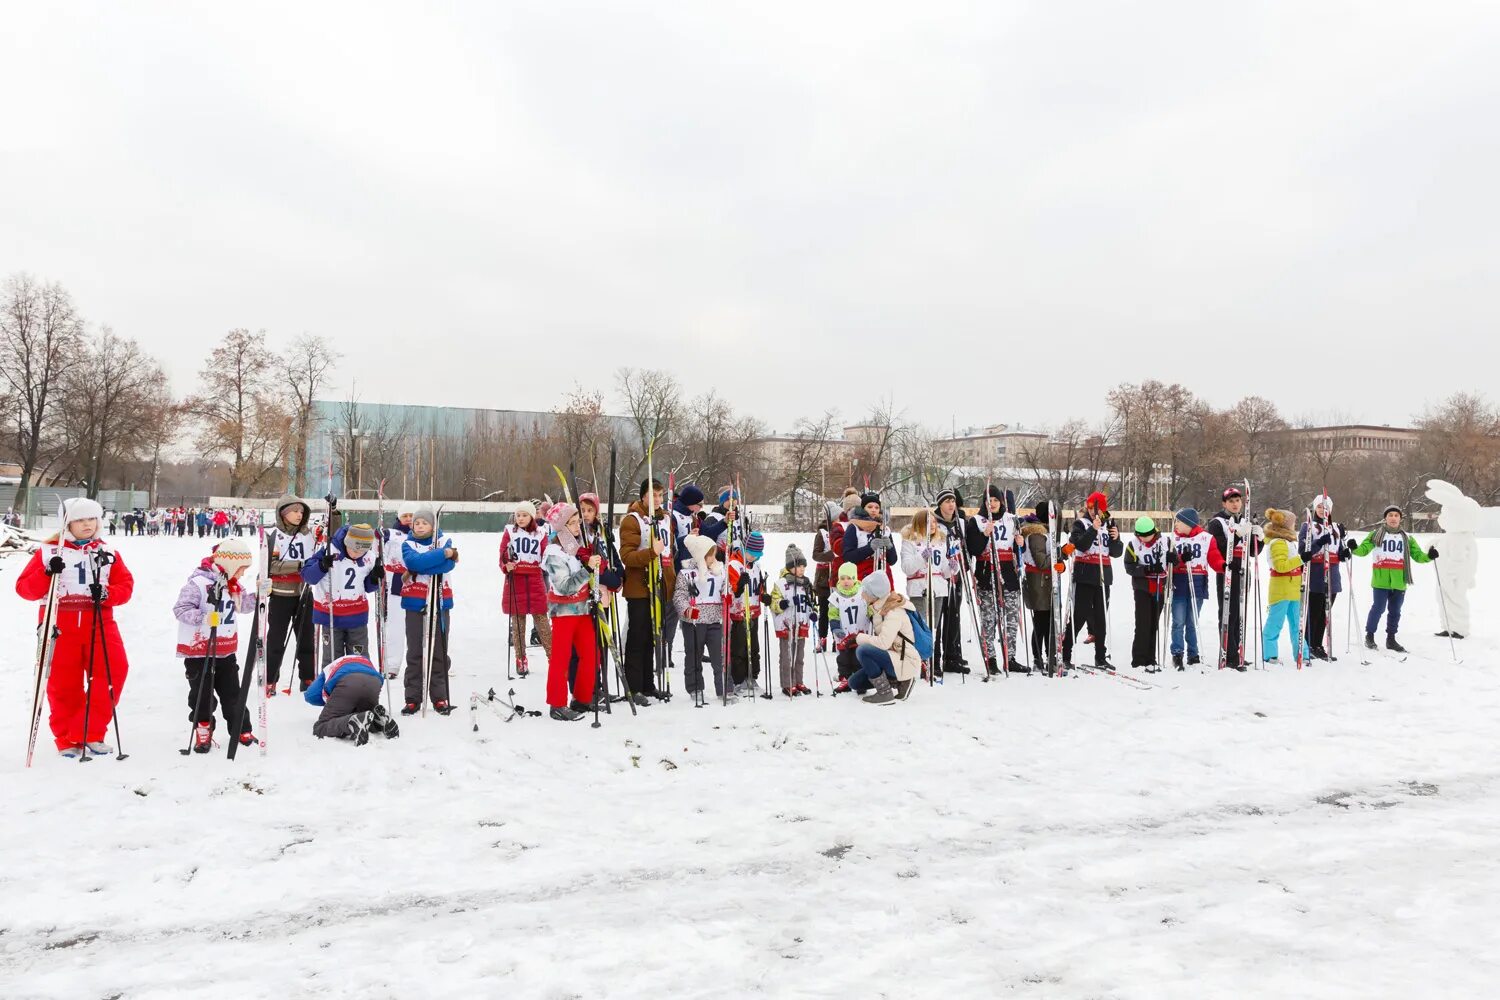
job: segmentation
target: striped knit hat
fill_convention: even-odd
[[[761,532],[753,529],[746,537],[743,546],[745,553],[753,559],[758,559],[765,550],[765,539]]]
[[[374,529],[367,523],[357,523],[349,527],[345,533],[345,546],[352,544],[366,550],[373,549],[376,537]]]

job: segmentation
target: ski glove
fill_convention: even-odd
[[[58,575],[65,571],[65,564],[63,558],[59,555],[54,555],[46,564],[46,575]]]
[[[337,510],[337,498],[330,493],[324,497],[326,503],[327,503],[330,514]]]
[[[331,570],[334,562],[334,558],[330,552],[325,551],[319,558],[319,566],[325,572]]]
[[[369,576],[370,578],[378,582],[382,581],[384,577],[384,566],[378,563],[371,569]]]
[[[91,597],[96,603],[103,603],[107,598],[107,591],[102,584],[95,582],[88,585]]]
[[[1439,556],[1438,550],[1434,547],[1430,546],[1427,552],[1429,559],[1436,560]]]

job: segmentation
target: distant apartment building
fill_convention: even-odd
[[[1026,464],[1025,455],[1036,451],[1049,440],[1049,435],[1003,424],[996,424],[981,428],[968,428],[951,436],[937,439],[934,443],[948,462],[955,465],[982,468],[1006,468]]]
[[[1415,429],[1382,425],[1350,424],[1303,428],[1292,428],[1279,432],[1275,435],[1290,444],[1309,448],[1322,454],[1366,457],[1396,454],[1417,447],[1421,432]]]

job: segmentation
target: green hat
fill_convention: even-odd
[[[858,569],[855,563],[845,562],[840,567],[838,573],[838,580],[858,580]]]
[[[1154,520],[1146,516],[1142,516],[1137,519],[1134,526],[1135,534],[1140,535],[1156,534],[1157,530]]]

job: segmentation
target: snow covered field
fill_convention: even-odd
[[[454,716],[401,719],[402,738],[357,749],[310,736],[315,710],[293,697],[272,701],[269,756],[186,758],[186,685],[172,651],[171,599],[208,544],[199,540],[114,539],[138,578],[135,601],[118,612],[132,667],[120,713],[129,760],[74,764],[42,752],[33,770],[22,769],[35,609],[14,596],[15,561],[0,572],[0,699],[11,722],[0,730],[0,997],[836,997],[1493,997],[1500,895],[1497,641],[1484,612],[1500,599],[1500,543],[1484,543],[1475,638],[1459,644],[1467,663],[1454,667],[1439,628],[1432,570],[1420,566],[1402,637],[1414,655],[1405,664],[1343,655],[1344,609],[1337,616],[1339,662],[1302,671],[1160,673],[1149,691],[1104,676],[921,686],[907,704],[877,710],[845,696],[692,708],[684,698],[589,725],[482,717],[471,732],[467,693],[505,684],[495,536],[465,536],[454,618]],[[1113,592],[1114,660],[1128,664],[1129,591],[1123,578]],[[514,686],[524,705],[542,707],[542,671]],[[778,568],[787,538],[771,536],[766,558]],[[1368,561],[1359,562],[1359,595],[1368,607]]]

